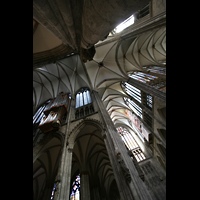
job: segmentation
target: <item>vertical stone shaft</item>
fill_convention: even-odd
[[[80,182],[81,186],[80,185],[81,195],[81,200],[90,200],[90,192],[89,177],[88,172],[82,172],[81,174],[81,178]]]
[[[135,167],[131,159],[128,154],[126,149],[110,117],[103,104],[98,92],[94,91],[93,92],[94,96],[99,108],[98,109],[99,114],[100,112],[100,116],[105,125],[106,129],[106,136],[104,140],[106,145],[107,150],[113,169],[113,170],[118,187],[121,199],[128,200],[147,200],[145,199],[151,200],[152,198],[146,188],[143,182],[140,178],[136,168]],[[123,172],[122,174],[122,170],[123,166],[125,170],[127,168],[129,169],[127,173],[130,173],[131,180],[129,183],[129,180],[125,178]],[[116,157],[118,154],[120,157],[121,162],[119,163]],[[124,163],[121,165],[120,167],[120,163]]]

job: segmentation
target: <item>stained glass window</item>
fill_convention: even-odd
[[[166,67],[154,66],[145,66],[147,67],[142,67],[145,69],[151,72],[155,73],[162,74],[166,75]],[[162,63],[165,64],[167,63]]]
[[[127,74],[129,75],[128,76],[134,79],[149,85],[151,85],[151,86],[160,90],[163,90],[166,86],[166,79],[163,77],[159,77],[155,75],[151,75],[146,73],[140,72],[131,72]],[[154,69],[148,68],[149,71],[153,72],[153,74],[161,74],[166,75],[166,69],[165,71],[163,70]]]
[[[54,182],[54,186],[51,194],[51,199],[55,198],[54,197],[56,185]]]
[[[126,82],[122,82],[122,86],[127,93],[136,100],[140,103],[141,103],[141,90],[138,89],[130,84]]]
[[[71,191],[70,200],[80,200],[80,175],[81,174],[77,175],[74,182],[73,182]]]
[[[124,97],[124,99],[126,103],[132,110],[135,114],[135,115],[141,117],[139,118],[143,118],[142,115],[142,108],[138,106],[138,105],[128,98]]]
[[[121,137],[124,143],[128,149],[129,150],[131,150],[134,156],[138,162],[139,162],[145,159],[146,158],[144,154],[137,143],[133,136],[128,130],[128,129],[122,127],[118,127],[117,130]]]
[[[144,125],[137,116],[130,111],[128,110],[125,111],[127,115],[131,121],[132,122],[131,125],[133,129],[138,135],[143,142],[144,142],[144,138],[148,141],[149,141],[149,137],[150,131],[146,129],[146,127]]]
[[[127,74],[132,78],[142,82],[147,83],[153,80],[158,78],[159,77],[155,76],[141,72],[133,72],[135,73]]]

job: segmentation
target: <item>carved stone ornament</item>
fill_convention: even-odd
[[[122,173],[124,176],[127,182],[130,183],[131,182],[131,178],[129,169],[127,168],[125,163],[124,162],[124,161],[121,157],[121,153],[116,151],[116,155],[119,165],[120,163],[120,168],[122,172]]]
[[[102,132],[102,135],[103,139],[106,139],[106,132]]]
[[[68,148],[68,152],[71,153],[73,152],[73,149],[72,148]]]

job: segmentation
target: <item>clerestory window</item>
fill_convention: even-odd
[[[137,101],[140,103],[141,103],[141,90],[140,90],[137,88],[126,82],[122,82],[121,87],[122,85],[122,87],[127,93],[128,94],[132,97]]]
[[[131,15],[131,16],[118,25],[113,31],[113,33],[118,33],[125,29],[126,28],[132,25],[133,23],[134,25],[134,15]]]
[[[166,88],[166,79],[162,77],[159,77],[155,75],[151,75],[147,73],[139,72],[130,72],[129,71],[128,76],[134,79],[149,85],[151,85],[151,86],[160,90],[164,90],[162,89]],[[166,70],[163,69],[165,68],[157,67],[153,67],[155,68],[151,67],[147,68],[145,66],[145,70],[146,69],[154,74],[161,74],[166,75]]]
[[[128,150],[131,150],[133,154],[137,161],[138,162],[142,161],[142,160],[146,159],[145,155],[144,154],[137,143],[133,136],[128,130],[128,129],[122,127],[118,127],[117,130],[121,137],[124,143]]]
[[[139,116],[142,120],[143,117],[142,112],[142,108],[135,103],[133,101],[126,97],[124,97],[125,103],[129,106],[136,116]]]
[[[88,104],[91,103],[91,99],[89,90],[86,88],[82,88],[76,95],[76,104],[75,108],[78,108]]]

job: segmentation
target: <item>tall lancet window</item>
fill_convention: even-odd
[[[80,175],[81,174],[77,175],[74,182],[73,182],[71,191],[70,200],[80,200]]]
[[[129,106],[136,116],[138,116],[142,119],[143,118],[142,113],[142,108],[139,106],[134,102],[128,98],[124,97],[125,103]]]
[[[131,150],[134,156],[138,162],[139,162],[145,159],[146,158],[144,154],[137,143],[133,136],[128,130],[128,129],[122,127],[118,127],[117,130],[121,137],[124,143],[128,150]]]
[[[74,108],[78,108],[88,104],[91,103],[91,99],[89,90],[86,88],[81,88],[80,90],[76,95],[76,107]]]

